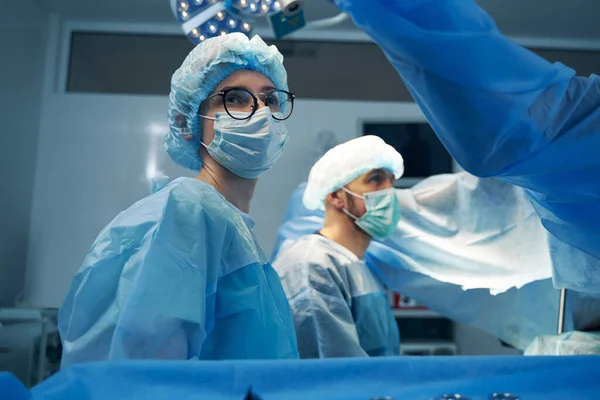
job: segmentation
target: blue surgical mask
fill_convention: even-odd
[[[395,230],[400,218],[400,206],[398,202],[394,188],[367,193],[362,196],[355,193],[345,188],[341,188],[351,195],[365,201],[366,212],[360,217],[355,216],[345,209],[344,212],[355,220],[355,224],[372,237],[380,241],[382,241],[389,237]]]
[[[211,157],[226,169],[243,178],[250,179],[255,179],[272,167],[281,155],[288,138],[287,130],[283,122],[273,119],[269,107],[262,107],[256,111],[250,119],[238,120],[233,118],[225,112],[215,114],[214,131],[215,137],[208,147],[203,143]],[[209,117],[201,116],[205,118],[214,119]]]

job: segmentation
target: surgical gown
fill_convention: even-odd
[[[521,189],[492,179],[479,179],[464,173],[431,177],[411,189],[398,189],[398,198],[402,205],[402,218],[395,233],[384,243],[373,241],[365,256],[366,264],[387,287],[414,299],[438,313],[459,322],[476,327],[520,349],[524,349],[536,336],[557,333],[560,291],[553,287],[551,277],[552,265],[563,258],[548,257],[549,249],[545,241],[546,231],[542,229],[530,206]],[[302,202],[305,184],[301,184],[292,195],[283,223],[280,227],[273,257],[277,257],[288,244],[320,230],[323,225],[323,212],[304,209]],[[600,315],[600,299],[594,295],[568,291],[564,330],[581,329]],[[491,295],[487,288],[496,288],[497,295]],[[466,287],[481,287],[481,289],[462,290]]]
[[[600,147],[600,78],[594,74],[588,78],[575,76],[575,72],[561,64],[551,64],[502,36],[492,19],[472,0],[335,0],[336,4],[353,18],[355,24],[379,45],[398,72],[444,145],[463,168],[477,176],[492,177],[523,187],[544,226],[551,234],[551,251],[565,253],[562,243],[568,243],[571,261],[555,265],[553,277],[555,286],[593,293],[600,293],[600,268],[590,258],[600,258],[600,161],[597,154]]]
[[[392,313],[385,289],[376,277],[358,257],[346,248],[318,234],[312,234],[286,244],[273,264],[281,279],[292,310],[298,341],[298,347],[301,358],[361,357],[368,356],[390,356],[399,355],[400,341],[397,324]]]
[[[59,327],[63,345],[62,367],[88,361],[134,359],[239,359],[298,358],[297,347],[293,322],[283,289],[276,273],[265,257],[252,231],[253,223],[250,217],[234,207],[211,186],[196,179],[179,178],[160,191],[136,203],[116,217],[99,235],[80,269],[75,276],[59,313]]]

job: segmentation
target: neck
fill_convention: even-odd
[[[221,194],[225,197],[225,199],[241,211],[248,214],[250,210],[250,206],[256,185],[257,179],[250,180],[242,178],[236,175],[219,165],[212,164],[203,164],[199,174],[196,179],[203,181],[213,186]]]
[[[349,216],[335,211],[329,210],[325,216],[325,227],[319,232],[325,237],[339,244],[355,254],[358,258],[362,260],[372,239],[368,234],[359,228]]]

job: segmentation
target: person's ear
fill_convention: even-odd
[[[326,198],[326,201],[334,207],[338,209],[342,209],[346,207],[345,201],[343,197],[343,190],[338,190],[338,191],[328,194]]]
[[[178,128],[180,129],[180,133],[182,138],[187,141],[192,141],[193,139],[192,135],[189,132],[187,128],[187,120],[185,115],[183,114],[176,114],[174,117],[174,125]]]

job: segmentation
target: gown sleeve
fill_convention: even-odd
[[[198,354],[214,319],[213,313],[206,301],[217,274],[224,234],[209,231],[214,222],[201,205],[187,200],[186,190],[179,188],[167,194],[147,198],[126,211],[101,232],[73,281],[59,313],[59,325],[64,350],[62,366],[92,360],[157,359],[188,359]]]
[[[494,177],[524,188],[544,226],[554,237],[589,255],[600,258],[600,182],[600,165],[596,153],[600,145],[600,82],[599,76],[576,77],[574,71],[561,64],[552,64],[503,36],[491,18],[472,0],[336,0],[337,5],[352,17],[356,25],[376,42],[400,75],[436,133],[450,153],[465,170],[479,177]],[[573,265],[574,271],[556,271],[555,284],[561,287],[572,287],[573,274],[598,276],[597,271]],[[600,277],[587,283],[578,282],[577,289],[600,292]]]

